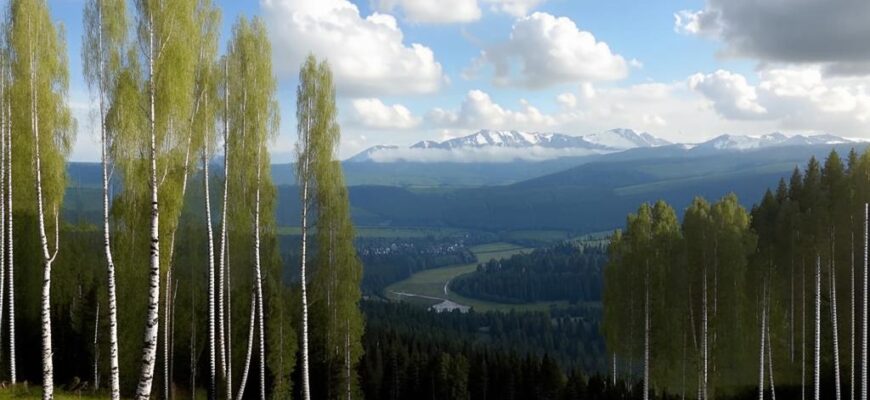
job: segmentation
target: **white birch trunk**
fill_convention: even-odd
[[[226,360],[227,372],[226,384],[227,400],[232,400],[232,384],[233,380],[232,365],[232,320],[232,300],[231,281],[230,244],[228,240],[224,243],[226,258],[226,322],[226,346],[227,356]]]
[[[256,319],[256,314],[255,314],[257,305],[256,296],[253,292],[251,295],[251,309],[249,327],[249,331],[245,363],[242,372],[240,384],[236,399],[241,400],[243,399],[250,367],[253,348],[254,334]]]
[[[868,357],[868,285],[870,285],[870,270],[868,270],[868,245],[870,245],[868,241],[868,216],[870,216],[870,204],[865,203],[864,240],[864,282],[862,290],[863,302],[863,312],[861,336],[861,400],[867,400],[867,387]]]
[[[849,314],[849,386],[850,391],[849,398],[855,400],[855,305],[855,225],[851,217],[849,218],[850,234],[850,251],[852,262],[849,268],[849,287],[850,293],[849,297],[850,301]]]
[[[174,360],[175,350],[175,338],[174,329],[176,325],[176,302],[178,289],[179,285],[179,281],[176,279],[174,283],[173,294],[172,298],[171,317],[170,324],[172,335],[171,333],[169,342],[170,352],[170,360]],[[170,363],[169,369],[169,373],[170,377],[174,377],[174,363]],[[169,394],[174,395],[172,392]]]
[[[118,336],[117,301],[115,271],[115,267],[111,250],[109,215],[109,185],[108,160],[107,148],[108,146],[105,128],[105,123],[102,124],[103,148],[103,160],[102,164],[103,182],[103,208],[104,252],[107,259],[107,280],[108,302],[109,334],[110,378],[111,398],[114,400],[120,400],[119,354]],[[103,112],[103,104],[101,100],[101,115]]]
[[[817,255],[817,260],[815,274],[815,325],[814,348],[814,396],[815,400],[820,400],[820,394],[821,390],[820,383],[821,331],[821,266],[820,257]]]
[[[101,135],[101,152],[103,199],[103,228],[104,250],[107,261],[107,283],[109,328],[110,386],[111,400],[120,400],[119,363],[119,354],[117,332],[117,305],[114,262],[111,250],[109,214],[109,173],[108,169],[109,159],[109,142],[106,122],[104,95],[106,89],[104,85],[102,23],[102,6],[99,6],[98,19],[98,51],[100,59],[98,63],[99,67],[99,94],[98,98],[99,106]]]
[[[30,78],[32,127],[34,142],[34,148],[38,221],[40,239],[43,262],[43,274],[41,308],[42,344],[42,372],[43,400],[53,399],[53,359],[50,299],[51,277],[51,268],[59,247],[59,243],[56,239],[54,256],[50,253],[48,239],[46,233],[44,203],[42,188],[41,159],[39,140],[38,94],[35,85],[36,73],[34,61],[35,56],[31,40],[30,59]],[[59,229],[57,220],[54,228]],[[55,236],[59,239],[59,233]]]
[[[612,387],[616,387],[617,375],[617,357],[615,352],[613,352],[612,357]]]
[[[309,198],[309,179],[311,158],[310,149],[305,149],[305,153],[302,200],[301,236],[301,285],[302,307],[302,362],[303,400],[311,400],[309,377],[308,324],[308,313],[306,271],[307,255],[308,216]],[[308,102],[309,113],[305,135],[309,136],[305,142],[309,147],[312,123],[310,113],[312,108],[310,98]]]
[[[99,341],[98,343],[99,335],[99,322],[100,304],[98,300],[96,307],[94,330],[94,391],[98,390],[100,385],[99,378]]]
[[[266,400],[265,390],[266,392],[265,372],[266,368],[265,361],[265,344],[264,325],[263,296],[260,257],[260,196],[261,192],[260,188],[261,178],[261,163],[260,156],[262,149],[262,145],[258,148],[257,165],[255,212],[255,225],[254,250],[255,262],[254,266],[258,319],[259,334],[260,378],[260,396],[261,400]]]
[[[8,219],[6,228],[8,240],[8,281],[7,281],[9,293],[8,305],[9,317],[9,348],[10,370],[10,384],[17,384],[16,375],[17,369],[15,319],[14,262],[13,207],[13,191],[12,176],[13,172],[12,163],[12,137],[11,104],[7,104],[7,117],[9,121],[6,150],[7,154],[7,183],[7,194]]]
[[[159,219],[157,171],[156,130],[154,69],[154,41],[153,16],[149,15],[148,31],[149,37],[148,59],[149,69],[149,108],[150,139],[151,207],[150,247],[149,295],[140,376],[135,398],[139,400],[148,400],[151,394],[156,360],[159,322],[160,267],[159,252]]]
[[[168,400],[171,399],[171,395],[172,377],[171,373],[172,361],[170,349],[170,340],[173,334],[172,313],[174,309],[172,293],[172,287],[174,266],[173,262],[174,256],[174,246],[177,229],[171,233],[168,243],[169,256],[168,258],[169,262],[166,269],[166,288],[164,292],[164,339],[163,350],[164,354],[163,363],[163,371],[164,377],[163,382],[164,398]],[[192,136],[189,136],[187,141],[182,178],[181,198],[185,199],[189,170],[190,153],[192,146]],[[199,98],[194,108],[198,109],[199,105]]]
[[[232,385],[230,359],[227,354],[227,348],[225,338],[226,333],[224,321],[225,317],[225,291],[228,291],[225,280],[225,262],[226,258],[227,222],[226,214],[228,195],[228,184],[229,180],[228,171],[228,160],[229,114],[228,108],[229,90],[228,61],[225,61],[224,67],[225,77],[224,106],[224,174],[223,195],[221,215],[220,250],[218,274],[219,278],[218,305],[218,317],[219,325],[218,329],[219,353],[222,376],[225,382],[226,400],[232,400]]]
[[[212,224],[210,202],[209,173],[208,146],[208,140],[206,140],[202,155],[204,188],[205,210],[208,243],[207,247],[208,257],[208,307],[209,351],[210,380],[209,385],[209,394],[210,398],[217,398],[216,372],[215,311],[215,279],[214,238]]]
[[[2,125],[0,125],[0,360],[2,360],[2,327],[4,308],[5,287],[6,249],[5,245],[6,241],[6,213],[5,209],[6,201],[5,191],[6,161],[6,138],[9,119],[6,113],[5,101],[6,85],[7,85],[5,69],[0,69],[0,88],[2,88],[2,92],[0,92],[0,116],[2,116]]]
[[[772,353],[772,341],[771,337],[770,328],[771,324],[769,320],[770,318],[770,301],[768,297],[768,303],[767,316],[768,320],[767,325],[767,335],[768,369],[769,380],[770,382],[771,396],[772,400],[776,400],[775,392],[774,375],[774,371]]]

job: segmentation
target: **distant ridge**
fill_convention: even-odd
[[[782,133],[776,132],[760,136],[724,134],[704,142],[695,144],[675,144],[646,132],[638,132],[632,129],[618,128],[580,136],[576,136],[560,133],[542,133],[511,130],[480,130],[470,135],[441,141],[426,140],[418,142],[409,147],[381,145],[371,147],[346,160],[348,162],[376,162],[380,163],[399,162],[473,162],[478,163],[520,161],[541,161],[569,157],[584,157],[622,152],[637,149],[650,149],[675,146],[693,153],[707,153],[737,151],[749,151],[773,147],[826,145],[857,143],[856,141],[829,134],[787,136]]]
[[[664,146],[672,143],[645,132],[637,132],[633,130],[620,128],[583,136],[576,136],[560,133],[525,132],[513,130],[480,130],[470,135],[441,141],[426,140],[418,142],[407,148],[381,145],[371,147],[347,159],[348,162],[392,162],[396,161],[455,162],[502,162],[515,160],[538,161],[567,157],[573,157],[612,153],[637,148]]]

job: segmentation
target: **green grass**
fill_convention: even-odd
[[[476,311],[506,311],[513,310],[522,311],[545,310],[553,306],[567,305],[567,302],[546,302],[526,304],[506,304],[490,302],[465,297],[448,290],[446,297],[443,289],[446,283],[459,276],[476,271],[477,263],[456,265],[422,271],[415,274],[409,278],[389,286],[385,291],[386,295],[392,299],[406,301],[426,306],[437,304],[440,300],[406,296],[396,295],[397,292],[408,293],[436,298],[446,298],[459,304],[472,306]],[[479,264],[494,259],[508,258],[513,255],[533,250],[507,243],[493,243],[471,247],[471,251],[477,256]]]

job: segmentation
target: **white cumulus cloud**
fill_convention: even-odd
[[[405,18],[410,21],[421,23],[461,23],[475,21],[481,18],[481,10],[476,0],[378,0],[377,5],[378,9],[388,12],[392,12],[396,9],[401,8]]]
[[[575,107],[577,103],[577,98],[574,94],[570,93],[563,93],[558,95],[556,99],[557,101],[562,107],[570,109]]]
[[[582,30],[568,17],[556,17],[546,13],[536,12],[531,15],[517,20],[507,41],[486,48],[474,62],[465,76],[473,76],[489,64],[494,68],[494,83],[501,85],[520,85],[534,88],[550,86],[555,84],[575,82],[617,80],[628,75],[628,63],[623,56],[614,53],[606,43],[595,38],[592,33]]]
[[[710,74],[696,74],[689,77],[688,82],[690,88],[701,93],[709,99],[718,113],[727,118],[740,119],[764,118],[768,111],[758,103],[758,98],[755,87],[748,84],[744,76],[723,70],[718,70]]]
[[[407,129],[415,127],[420,124],[420,119],[414,116],[409,109],[400,104],[388,105],[384,104],[380,99],[374,98],[362,98],[360,99],[354,99],[351,104],[353,113],[352,120],[364,128],[382,129]]]
[[[555,125],[556,121],[553,117],[542,112],[536,107],[523,99],[520,103],[520,110],[507,109],[494,102],[488,94],[479,90],[471,90],[467,94],[458,111],[454,111],[436,108],[429,112],[426,117],[427,121],[435,126],[442,127],[476,129],[515,129],[540,131]]]
[[[732,120],[762,118],[775,121],[780,128],[808,131],[825,131],[844,136],[867,136],[866,125],[870,120],[870,78],[826,76],[821,66],[791,67],[766,68],[758,73],[758,84],[748,85],[746,78],[739,74],[726,71],[705,75],[697,74],[689,78],[689,85],[704,95],[722,117]]]
[[[298,67],[309,53],[328,59],[335,75],[337,88],[340,94],[363,96],[370,95],[430,93],[438,91],[446,80],[442,67],[429,47],[416,43],[407,44],[395,18],[388,14],[374,13],[366,17],[361,16],[358,7],[346,0],[261,0],[262,13],[269,25],[274,47],[275,63],[280,73],[292,76],[298,71]]]
[[[526,16],[528,13],[546,0],[481,0],[485,3],[489,3],[492,10],[501,12],[518,17]]]
[[[406,20],[417,23],[430,24],[465,23],[476,21],[480,19],[482,15],[481,5],[487,5],[492,12],[507,14],[517,17],[527,16],[529,12],[547,0],[373,0],[374,5],[379,11],[390,12],[400,10]]]

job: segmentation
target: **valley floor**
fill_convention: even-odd
[[[478,265],[494,259],[508,258],[516,254],[529,252],[533,249],[508,243],[499,242],[470,247],[472,251],[479,260],[475,263],[455,265],[425,270],[416,273],[409,278],[391,285],[385,289],[385,294],[391,299],[405,301],[430,307],[440,311],[458,309],[464,312],[470,307],[479,312],[521,310],[525,311],[546,310],[555,305],[567,304],[567,302],[541,302],[525,304],[504,304],[475,299],[462,296],[449,290],[450,282],[455,278],[475,271]]]

